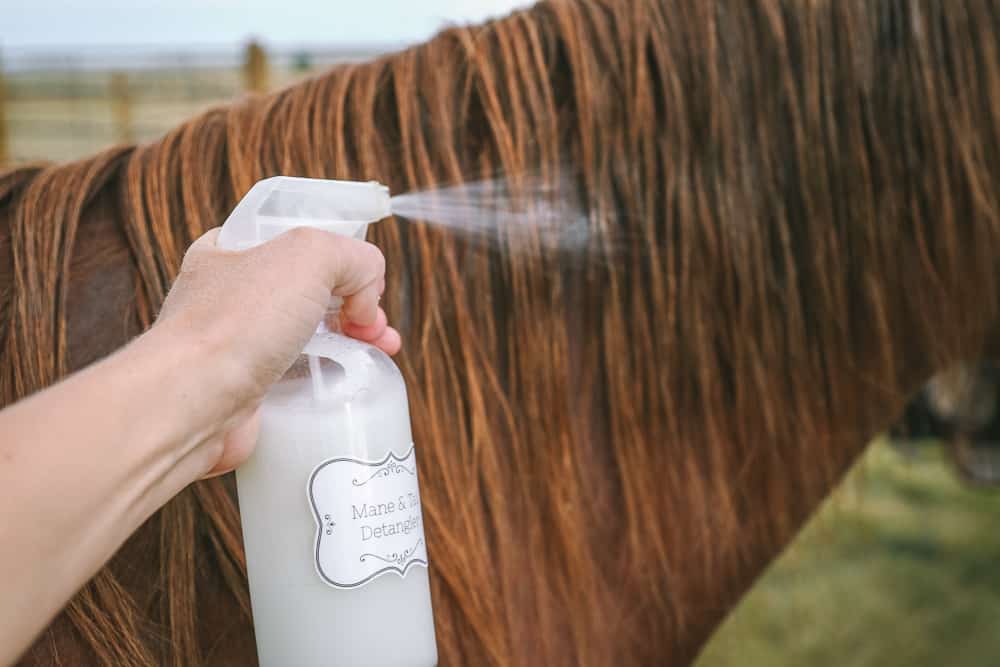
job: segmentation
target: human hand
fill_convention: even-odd
[[[271,384],[278,380],[296,359],[326,313],[331,294],[344,298],[341,316],[343,333],[374,344],[390,355],[397,353],[402,342],[397,331],[387,325],[385,313],[377,304],[384,287],[384,260],[380,251],[371,244],[309,228],[296,228],[256,248],[239,252],[225,251],[216,246],[217,229],[208,232],[191,246],[150,335],[169,333],[164,339],[196,349],[194,362],[213,367],[212,380],[199,390],[199,399],[208,405],[218,425],[199,436],[208,464],[205,475],[221,474],[238,466],[251,454],[258,430],[257,407]]]
[[[377,247],[312,229],[297,229],[249,251],[229,252],[216,248],[217,229],[192,245],[155,324],[131,344],[59,382],[0,411],[0,487],[5,492],[0,517],[0,571],[14,573],[0,598],[0,664],[14,660],[72,594],[94,575],[137,527],[192,481],[235,468],[249,456],[257,440],[257,408],[270,385],[285,374],[326,313],[331,293],[343,297],[344,332],[371,342],[391,354],[400,348],[399,334],[388,326],[377,301],[384,284],[384,261]],[[38,471],[44,471],[49,485],[37,484]]]

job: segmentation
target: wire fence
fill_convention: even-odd
[[[367,59],[391,49],[394,45],[268,51],[254,41],[239,50],[130,53],[126,51],[103,50],[78,53],[39,53],[7,55],[0,69],[0,165],[39,160],[68,160],[83,157],[115,143],[151,140],[200,111],[231,100],[250,91],[261,91],[281,87],[332,65]]]

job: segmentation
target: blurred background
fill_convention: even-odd
[[[362,60],[426,39],[446,24],[479,21],[526,3],[516,0],[369,0],[365,2],[182,0],[170,2],[36,0],[0,1],[0,164],[81,158],[113,143],[151,140],[201,110],[253,91],[271,90],[340,62]],[[953,447],[932,438],[882,439],[873,445],[842,486],[725,623],[699,660],[699,667],[807,665],[933,665],[974,666],[1000,664],[1000,491],[959,474]],[[1000,469],[991,462],[984,469],[988,477]]]
[[[171,2],[50,0],[0,0],[0,164],[44,159],[65,160],[82,157],[113,143],[151,140],[202,109],[229,101],[247,91],[262,91],[285,86],[298,78],[340,62],[362,60],[424,40],[449,23],[466,23],[509,12],[524,0],[383,0],[355,1],[288,0],[267,3],[261,0],[175,0]]]

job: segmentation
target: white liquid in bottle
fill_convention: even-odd
[[[261,408],[261,430],[254,455],[236,473],[258,654],[262,667],[308,667],[324,665],[379,667],[431,667],[437,658],[415,450],[412,439],[405,385],[398,369],[379,349],[336,333],[317,332],[298,361],[269,392]],[[228,219],[218,243],[233,249],[258,243],[296,224],[309,224],[362,237],[368,221],[385,217],[381,210],[364,217],[365,189],[381,185],[280,178],[259,182]],[[347,201],[354,219],[329,208]]]
[[[369,552],[386,558],[409,549],[424,537],[422,527],[409,530],[410,540],[374,537],[375,528],[394,526],[421,513],[404,498],[405,508],[389,505],[399,502],[400,489],[417,489],[415,482],[403,488],[388,476],[371,479],[366,485],[332,491],[346,504],[345,521],[330,517],[336,524],[328,535],[308,503],[307,480],[321,462],[341,458],[380,463],[391,453],[406,463],[412,444],[405,386],[395,365],[377,348],[338,337],[309,348],[325,355],[319,358],[327,398],[316,401],[305,356],[272,391],[263,405],[261,431],[254,457],[236,472],[260,665],[364,665],[374,667],[436,664],[437,657],[426,564],[410,563],[403,577],[395,570],[387,570],[356,589],[338,590],[325,581],[317,570],[315,555],[317,536],[330,540],[330,549],[344,549],[335,559],[356,559]],[[359,483],[395,461],[393,457],[363,476],[351,474]],[[338,530],[356,532],[342,546],[333,538]],[[384,510],[354,519],[372,506]],[[389,475],[410,477],[408,470]],[[416,550],[426,562],[426,548]],[[370,468],[344,462],[360,471]],[[330,514],[323,507],[320,519]]]

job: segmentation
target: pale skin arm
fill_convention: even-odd
[[[217,250],[214,230],[194,244],[154,326],[118,353],[0,412],[0,587],[0,664],[12,663],[71,597],[151,514],[192,481],[233,469],[250,455],[256,438],[256,410],[266,390],[288,368],[323,317],[330,293],[345,297],[342,315],[345,333],[374,343],[392,355],[400,348],[399,334],[388,326],[377,301],[384,285],[384,260],[374,245],[302,228],[241,254]]]

